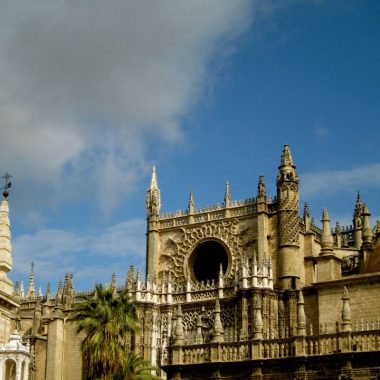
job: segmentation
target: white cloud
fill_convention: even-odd
[[[20,188],[27,189],[21,195],[29,207],[37,195],[45,194],[39,201],[48,201],[70,197],[96,189],[95,196],[102,201],[107,192],[107,204],[99,203],[105,209],[114,207],[120,197],[128,192],[146,170],[145,137],[161,138],[165,142],[179,141],[183,132],[180,126],[181,119],[201,96],[209,62],[247,28],[251,14],[251,3],[246,0],[148,1],[100,0],[79,2],[38,0],[34,2],[20,0],[2,4],[0,20],[0,124],[3,130],[0,157],[3,166],[13,174]]]
[[[44,284],[50,280],[54,286],[64,277],[66,272],[74,272],[75,280],[81,288],[87,288],[96,282],[109,282],[111,272],[116,272],[120,278],[124,278],[131,262],[142,267],[145,259],[145,233],[146,224],[145,220],[133,219],[113,226],[103,231],[93,231],[86,234],[82,233],[60,230],[41,230],[32,234],[25,234],[15,238],[13,242],[13,249],[14,269],[11,274],[12,278],[26,280],[30,269],[30,262],[34,262],[37,279]]]
[[[352,192],[352,189],[362,189],[370,187],[375,188],[380,188],[380,162],[366,165],[345,170],[335,170],[311,173],[306,173],[301,176],[302,195],[306,199],[316,196],[331,194],[336,194],[342,192],[348,191]]]

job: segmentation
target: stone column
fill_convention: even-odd
[[[0,358],[0,380],[3,380],[4,364],[4,358]]]
[[[20,359],[17,359],[16,362],[16,380],[21,380],[21,367],[22,363]]]
[[[28,380],[29,366],[29,361],[25,361],[24,371],[23,378],[22,380]]]

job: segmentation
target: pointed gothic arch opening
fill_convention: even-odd
[[[220,266],[222,266],[223,274],[225,275],[229,266],[229,253],[226,246],[219,241],[215,240],[206,240],[197,245],[190,256],[189,265],[190,272],[193,279],[199,282],[208,280],[210,281],[214,280],[217,281],[219,276]]]

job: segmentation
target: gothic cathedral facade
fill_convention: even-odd
[[[276,183],[278,193],[272,197],[267,194],[264,176],[259,177],[256,197],[244,200],[233,200],[227,183],[223,203],[197,209],[192,192],[186,210],[168,214],[161,213],[161,200],[155,167],[146,197],[147,229],[146,275],[143,280],[140,270],[130,267],[125,284],[133,300],[138,304],[141,331],[130,339],[130,346],[161,370],[162,379],[210,379],[380,379],[380,224],[371,228],[368,208],[357,195],[352,226],[331,226],[327,208],[322,211],[321,225],[317,226],[306,204],[301,217],[299,207],[299,180],[289,146],[285,145],[281,156]],[[75,292],[72,275],[68,275],[56,294],[36,294],[34,287],[34,274],[32,270],[27,294],[18,285],[4,293],[3,335],[7,340],[13,328],[28,342],[29,379],[82,380],[80,345],[82,337],[75,332],[75,325],[71,318],[74,305],[84,294]],[[10,267],[4,264],[0,269],[6,274]],[[116,286],[114,277],[110,286]]]

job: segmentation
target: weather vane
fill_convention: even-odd
[[[11,188],[12,184],[9,179],[13,177],[7,172],[2,178],[3,178],[5,183],[3,189],[3,194],[4,198],[7,198],[9,194],[8,189]]]

